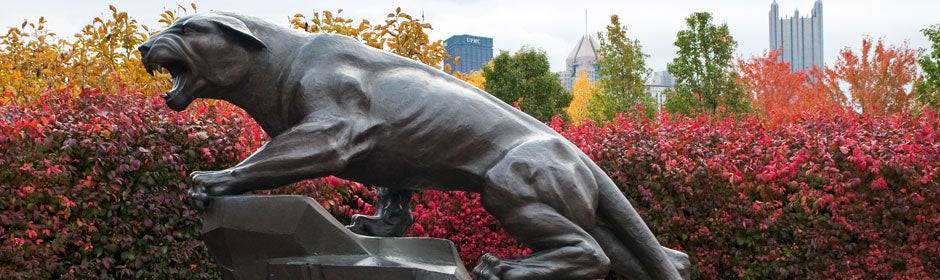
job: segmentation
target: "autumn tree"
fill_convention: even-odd
[[[915,89],[917,94],[916,99],[917,103],[922,106],[928,106],[936,109],[940,104],[940,24],[920,30],[931,42],[931,50],[921,50],[925,53],[918,61],[924,75],[924,79],[915,83]]]
[[[470,73],[465,73],[459,72],[453,73],[454,76],[482,90],[485,90],[484,86],[485,82],[485,79],[482,71],[475,71]]]
[[[482,70],[485,81],[484,86],[487,91],[508,104],[513,104],[517,102],[523,111],[542,121],[549,121],[552,116],[563,113],[563,108],[569,104],[572,98],[571,94],[566,91],[555,74],[551,72],[548,60],[544,51],[528,47],[524,47],[510,56],[508,51],[503,51],[492,60],[491,64],[484,65]]]
[[[329,11],[315,12],[309,19],[303,14],[295,14],[291,21],[292,27],[312,33],[334,33],[352,37],[370,46],[388,51],[423,63],[439,69],[443,68],[443,61],[449,58],[441,40],[431,40],[426,32],[433,29],[432,25],[403,12],[399,6],[393,13],[388,14],[383,24],[373,24],[367,20],[362,20],[357,23],[352,19],[340,16],[343,10],[339,9],[334,13]]]
[[[92,23],[85,26],[80,33],[75,36],[78,40],[71,46],[79,55],[89,55],[78,60],[78,66],[81,71],[78,76],[71,79],[79,83],[109,89],[110,92],[117,92],[116,84],[125,83],[135,85],[143,85],[149,83],[152,79],[141,66],[137,47],[147,40],[149,29],[141,25],[126,13],[118,10],[115,6],[110,5],[111,18],[95,18]],[[141,88],[156,90],[156,88],[145,87]]]
[[[584,120],[588,118],[588,112],[589,104],[597,99],[595,95],[596,88],[583,70],[580,70],[577,77],[572,86],[571,93],[573,96],[569,105],[564,109],[573,124],[578,125]]]
[[[650,56],[642,52],[642,48],[639,40],[629,38],[626,33],[627,27],[621,24],[618,15],[610,15],[610,23],[606,28],[606,32],[599,32],[598,36],[600,45],[598,51],[599,58],[596,63],[600,77],[597,83],[600,89],[599,93],[588,106],[589,115],[594,120],[612,120],[617,112],[627,112],[635,109],[638,103],[651,114],[657,109],[658,104],[648,92],[646,83],[653,71],[645,66],[645,60]],[[577,120],[573,115],[571,120]]]
[[[105,89],[106,92],[119,92],[119,87],[132,87],[139,90],[155,90],[169,84],[168,79],[157,80],[150,76],[140,64],[140,59],[136,47],[146,40],[150,31],[148,27],[140,24],[126,13],[119,10],[114,5],[109,5],[110,17],[96,17],[79,32],[70,37],[62,38],[45,28],[46,20],[41,16],[37,22],[25,21],[20,26],[8,29],[7,33],[0,37],[0,83],[4,96],[0,98],[14,103],[29,102],[30,98],[46,90],[53,89],[91,87]]]
[[[14,101],[25,101],[27,94],[57,85],[64,85],[67,79],[61,75],[54,75],[67,70],[61,60],[64,44],[59,43],[55,33],[48,30],[45,25],[47,22],[44,17],[40,17],[36,23],[24,20],[20,27],[15,27],[8,29],[7,33],[0,37],[0,80],[4,84],[0,85],[0,89]]]
[[[712,23],[712,14],[705,12],[697,12],[686,18],[687,29],[679,31],[674,45],[678,47],[677,56],[667,66],[668,71],[675,76],[676,82],[674,89],[665,91],[665,108],[671,112],[694,113],[702,112],[713,113],[721,107],[730,112],[743,112],[749,110],[749,99],[737,80],[736,74],[732,71],[733,55],[737,43],[730,34],[727,24],[716,25]]]
[[[804,71],[791,72],[790,63],[781,59],[781,49],[765,52],[762,56],[749,58],[748,60],[738,59],[737,63],[741,78],[747,91],[753,98],[752,105],[763,114],[767,116],[789,116],[817,108],[839,106],[845,102],[844,97],[841,93],[835,93],[816,83],[825,83],[826,78],[817,74],[821,73],[819,68],[811,69]]]
[[[835,65],[828,71],[831,76],[848,85],[850,93],[852,106],[867,114],[899,113],[908,111],[912,108],[914,96],[912,87],[917,77],[917,52],[907,46],[906,42],[900,46],[885,46],[882,39],[873,42],[872,38],[867,37],[862,40],[861,52],[857,54],[849,48],[842,49]]]

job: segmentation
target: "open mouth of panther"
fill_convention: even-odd
[[[169,60],[165,61],[157,61],[146,64],[145,69],[152,77],[155,71],[160,72],[164,71],[169,72],[172,78],[172,89],[160,95],[164,99],[168,102],[182,93],[186,88],[190,71],[187,65],[182,61]]]

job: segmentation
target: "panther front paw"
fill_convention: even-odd
[[[184,201],[190,206],[198,211],[203,211],[207,209],[209,202],[210,196],[215,196],[236,194],[232,187],[233,179],[231,170],[223,170],[219,171],[195,171],[190,174],[191,186]]]
[[[351,222],[347,227],[348,229],[355,233],[362,235],[381,237],[402,237],[413,222],[410,212],[394,217],[372,216],[362,215],[352,215]]]
[[[200,212],[205,211],[208,207],[209,201],[209,197],[206,192],[204,187],[197,185],[193,185],[189,190],[184,200],[187,205],[196,210]]]

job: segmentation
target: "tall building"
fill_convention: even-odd
[[[456,35],[449,38],[444,41],[444,47],[451,58],[443,63],[452,65],[452,71],[459,72],[468,73],[481,70],[483,65],[493,59],[493,38],[481,37],[463,34],[465,35]],[[455,65],[453,64],[455,57],[460,57],[460,61]]]
[[[649,94],[659,103],[657,104],[663,104],[665,99],[664,92],[665,90],[673,88],[675,84],[675,77],[667,71],[657,71],[654,72],[648,85]]]
[[[566,59],[566,69],[559,75],[563,86],[570,91],[574,82],[577,78],[579,71],[585,71],[589,79],[593,82],[598,78],[596,61],[599,57],[597,53],[598,44],[589,34],[585,34]]]
[[[815,66],[824,67],[823,36],[823,12],[821,0],[816,1],[812,10],[810,17],[801,17],[797,9],[791,18],[780,18],[777,1],[773,0],[769,15],[769,27],[770,49],[782,48],[781,60],[791,62],[791,71],[801,71]]]

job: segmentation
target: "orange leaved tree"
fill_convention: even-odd
[[[907,42],[899,46],[890,45],[885,47],[882,38],[874,42],[871,37],[865,37],[859,54],[848,48],[842,50],[834,66],[826,70],[827,74],[849,86],[852,106],[867,114],[885,114],[907,112],[912,108],[914,98],[913,85],[918,78],[917,66],[918,52],[908,47]]]
[[[764,52],[764,55],[746,60],[738,59],[737,64],[741,75],[740,78],[754,99],[753,104],[764,116],[791,116],[809,110],[817,108],[831,108],[845,103],[845,97],[841,93],[829,90],[826,84],[827,80],[822,69],[815,68],[804,71],[791,72],[790,63],[780,59],[781,53],[780,49]]]

